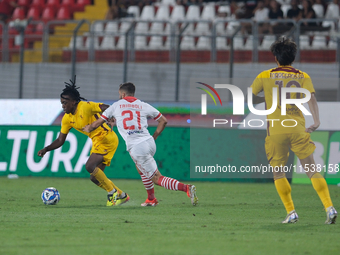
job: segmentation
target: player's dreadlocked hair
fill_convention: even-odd
[[[276,41],[271,45],[270,49],[273,54],[276,58],[280,65],[291,65],[295,59],[296,54],[297,50],[297,46],[295,42],[283,36]]]
[[[70,83],[64,82],[65,83],[65,87],[60,95],[60,97],[66,99],[62,96],[66,95],[70,96],[72,99],[78,102],[80,102],[82,100],[86,101],[88,100],[80,96],[80,94],[78,90],[80,88],[75,86],[76,82],[76,76],[74,76],[74,81],[70,80]]]

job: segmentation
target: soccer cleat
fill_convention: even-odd
[[[188,196],[191,200],[192,205],[195,205],[193,206],[197,205],[198,201],[198,198],[196,194],[196,187],[193,185],[188,184],[187,187],[187,194]]]
[[[145,199],[147,200],[145,202],[140,205],[143,207],[150,206],[154,206],[158,205],[158,202],[156,198],[152,199],[154,200]]]
[[[113,206],[116,204],[116,200],[115,202],[117,195],[118,197],[118,192],[116,191],[112,194],[108,194],[107,206]]]
[[[121,205],[129,201],[130,198],[128,194],[126,192],[124,197],[118,197],[118,193],[117,195],[114,200],[115,200],[115,204],[116,206]]]
[[[298,216],[296,212],[294,211],[296,210],[294,210],[290,212],[286,217],[284,221],[282,221],[283,224],[290,223],[295,223],[297,222],[299,217]]]
[[[325,222],[325,224],[335,224],[337,216],[337,212],[333,206],[331,206],[326,209],[327,219]]]

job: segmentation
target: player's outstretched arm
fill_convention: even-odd
[[[49,145],[44,148],[43,149],[38,151],[38,156],[43,157],[46,153],[46,152],[54,150],[58,148],[63,145],[66,139],[67,135],[60,132],[58,138]]]
[[[105,122],[105,120],[101,118],[98,119],[92,123],[88,125],[87,125],[82,129],[84,132],[88,132],[89,133],[96,129]]]
[[[158,125],[156,130],[153,135],[154,140],[158,139],[157,138],[162,132],[164,130],[167,123],[167,119],[162,115],[157,121],[158,121]]]
[[[314,124],[307,128],[306,129],[305,131],[309,133],[311,133],[317,129],[320,125],[319,112],[317,101],[314,93],[311,94],[311,98],[308,102],[308,105],[310,109],[312,116],[313,116]]]

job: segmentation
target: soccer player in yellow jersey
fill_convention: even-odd
[[[274,171],[273,172],[275,186],[287,212],[287,216],[282,223],[294,223],[298,221],[298,216],[295,210],[291,194],[291,187],[283,171],[278,167],[286,165],[288,158],[290,149],[296,154],[305,170],[306,173],[311,180],[313,186],[321,200],[326,211],[327,217],[326,224],[334,224],[337,217],[337,213],[332,203],[326,181],[321,174],[317,172],[313,155],[315,146],[310,137],[310,133],[316,130],[320,124],[318,108],[315,92],[312,82],[308,74],[296,69],[291,66],[295,58],[297,48],[295,43],[288,39],[282,37],[271,45],[271,50],[279,67],[261,72],[256,78],[251,86],[253,94],[253,102],[256,103],[266,102],[266,109],[271,109],[273,96],[278,97],[276,109],[273,113],[268,115],[267,119],[272,119],[276,121],[268,121],[267,132],[267,136],[265,142],[265,148],[268,160],[271,166],[280,169],[279,173]],[[305,128],[305,119],[300,109],[295,105],[286,105],[286,115],[281,115],[281,87],[290,87],[303,88],[307,90],[311,93],[311,98],[308,103],[314,122],[310,127]],[[287,98],[302,98],[301,93],[287,93]],[[274,86],[278,89],[278,95],[272,95]],[[264,93],[264,97],[257,96],[262,90]],[[284,126],[281,124],[283,120]]]
[[[100,117],[100,114],[110,106],[105,104],[92,102],[84,102],[85,99],[81,97],[75,84],[75,79],[70,84],[65,82],[66,86],[60,96],[62,107],[65,113],[62,119],[61,130],[57,139],[37,153],[42,158],[46,152],[57,149],[63,145],[71,128],[73,128],[86,135],[92,139],[92,145],[91,154],[88,159],[85,166],[86,170],[90,173],[90,179],[95,184],[108,192],[107,206],[119,205],[129,201],[129,196],[115,185],[112,181],[108,179],[104,172],[105,167],[110,165],[111,160],[118,146],[118,137],[107,124],[103,124],[98,129],[93,132],[89,133],[82,131],[82,127],[93,122]]]

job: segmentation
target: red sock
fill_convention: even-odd
[[[153,200],[155,198],[154,193],[154,187],[153,182],[144,175],[141,173],[140,173],[142,180],[143,183],[148,194],[148,198],[149,200]]]
[[[170,177],[161,176],[158,181],[158,185],[170,190],[174,190],[176,191],[178,190],[186,192],[187,190],[187,185],[181,183],[175,179],[169,178]]]

